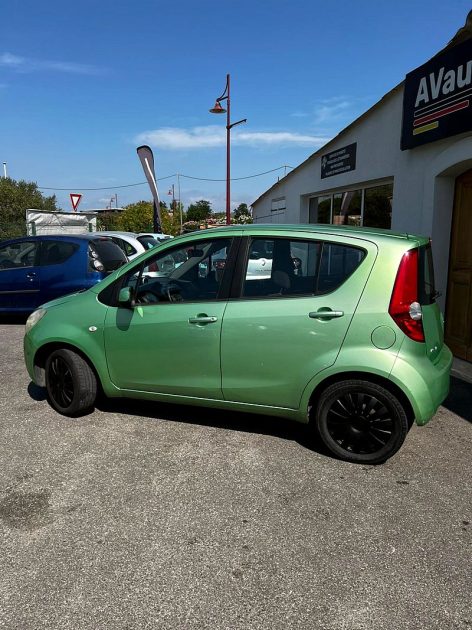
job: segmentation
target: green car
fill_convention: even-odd
[[[36,384],[46,388],[51,405],[62,414],[75,417],[93,408],[98,388],[108,397],[127,397],[221,408],[284,417],[310,424],[332,454],[348,461],[373,464],[385,461],[400,448],[413,421],[422,426],[430,420],[448,393],[452,354],[443,341],[443,320],[436,301],[430,241],[423,237],[380,230],[318,225],[248,225],[207,230],[167,241],[130,262],[91,289],[49,302],[33,313],[27,321],[24,348],[27,371]],[[259,268],[255,263],[263,251],[266,263]]]

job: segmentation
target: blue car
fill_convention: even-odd
[[[109,273],[127,262],[126,257],[120,248],[109,238],[92,233],[84,235],[52,235],[21,238],[0,242],[0,312],[11,312],[26,313],[35,310],[39,305],[64,295],[89,288],[102,280]]]

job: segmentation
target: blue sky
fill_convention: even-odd
[[[244,177],[286,165],[296,166],[403,79],[406,73],[425,62],[442,47],[464,23],[471,4],[461,0],[382,1],[254,0],[225,1],[201,0],[160,1],[84,0],[74,3],[24,0],[2,4],[0,23],[0,162],[7,161],[9,177],[37,182],[40,186],[68,189],[56,192],[60,207],[70,209],[69,192],[84,193],[80,209],[103,207],[116,192],[120,205],[151,197],[147,186],[119,189],[112,187],[145,181],[135,150],[139,143],[149,143],[153,147],[158,178],[177,173],[224,181],[214,183],[181,177],[181,197],[184,204],[203,198],[211,200],[214,211],[225,210],[225,117],[212,115],[207,111],[225,88],[226,72],[231,74],[231,120],[249,119],[232,132],[232,178]],[[232,206],[255,199],[285,172],[281,169],[266,176],[232,182]],[[178,183],[175,177],[160,182],[161,199],[168,201],[169,185]],[[111,187],[97,192],[84,188]]]

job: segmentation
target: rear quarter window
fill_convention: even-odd
[[[317,294],[327,293],[335,290],[348,279],[359,266],[365,257],[365,251],[356,247],[347,245],[324,242],[322,248],[317,286]]]

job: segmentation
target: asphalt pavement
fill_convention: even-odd
[[[280,419],[134,401],[105,402],[89,416],[68,420],[52,410],[40,389],[31,384],[23,364],[21,323],[0,324],[0,628],[24,630],[107,629],[349,630],[472,629],[472,465],[472,384],[454,377],[450,397],[427,427],[413,427],[399,453],[382,466],[354,465],[338,461],[311,441],[304,426]]]

